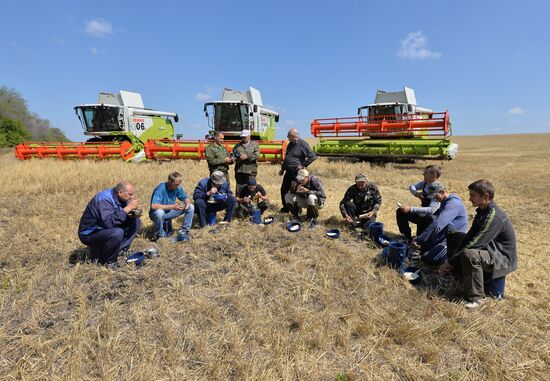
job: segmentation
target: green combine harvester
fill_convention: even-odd
[[[458,152],[458,145],[450,141],[451,133],[451,126],[448,111],[436,113],[431,110],[417,106],[414,90],[405,86],[403,91],[393,92],[377,91],[374,103],[359,107],[356,117],[316,119],[311,123],[311,134],[319,139],[319,143],[313,147],[314,152],[320,156],[357,158],[363,160],[375,162],[410,162],[416,160],[452,160]]]

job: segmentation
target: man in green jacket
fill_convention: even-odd
[[[230,163],[233,164],[233,160],[230,156],[225,146],[223,145],[224,137],[223,133],[220,132],[216,132],[213,139],[214,141],[206,148],[205,153],[206,160],[207,160],[210,173],[211,174],[215,171],[221,171],[227,176]]]
[[[235,163],[236,195],[239,195],[242,188],[246,186],[250,178],[256,178],[258,166],[257,164],[257,160],[259,156],[259,146],[256,142],[251,140],[251,135],[249,130],[243,130],[240,135],[242,140],[234,146],[232,153],[233,159]]]

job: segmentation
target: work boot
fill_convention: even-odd
[[[308,220],[310,219],[314,219],[318,218],[319,214],[319,211],[317,206],[315,205],[311,205],[307,207],[307,216]]]
[[[291,211],[287,208],[289,207],[283,206],[280,210],[281,213],[288,213]]]
[[[318,224],[318,220],[316,218],[312,218],[310,221],[309,228],[312,229],[317,228]]]
[[[285,206],[290,213],[298,220],[299,220],[299,210],[297,206],[296,205],[288,204],[288,202]]]

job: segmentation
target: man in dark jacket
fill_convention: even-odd
[[[285,204],[289,211],[293,214],[295,218],[299,218],[302,208],[307,208],[307,218],[310,223],[310,228],[316,227],[318,223],[317,219],[319,214],[319,209],[322,209],[326,200],[326,196],[320,179],[315,176],[310,176],[310,175],[307,169],[300,169],[297,174],[295,179],[291,184],[290,190],[285,196]]]
[[[299,170],[308,167],[317,158],[315,154],[311,149],[308,143],[304,140],[300,138],[297,130],[293,128],[289,130],[287,135],[289,142],[287,146],[285,157],[278,175],[284,175],[280,190],[283,207],[280,212],[287,213],[289,212],[285,205],[285,197],[289,190],[292,182],[294,181]]]
[[[247,186],[248,179],[256,177],[258,168],[257,161],[259,157],[259,144],[251,139],[251,135],[249,130],[243,130],[240,135],[242,140],[234,146],[232,153],[233,158],[235,162],[236,196],[238,196],[242,188]]]
[[[114,187],[99,192],[88,204],[81,218],[78,230],[79,240],[90,248],[90,259],[111,267],[116,267],[118,255],[128,250],[141,225],[140,219],[132,216],[138,207],[138,200],[134,196],[134,187],[129,181],[122,181]]]
[[[355,178],[355,184],[349,187],[340,203],[340,210],[343,217],[346,221],[354,227],[366,228],[370,222],[375,222],[378,210],[380,209],[382,202],[382,197],[376,184],[367,181],[367,176],[363,174],[358,174]]]
[[[200,180],[193,193],[193,198],[195,202],[195,210],[199,217],[200,228],[207,226],[207,216],[215,215],[218,211],[226,210],[224,221],[229,222],[232,220],[236,201],[235,197],[231,194],[230,186],[223,172],[219,171],[214,171],[210,177]]]
[[[457,252],[462,274],[464,291],[466,299],[465,307],[470,308],[476,308],[481,304],[485,295],[484,290],[484,272],[491,274],[491,280],[503,277],[517,269],[516,235],[513,225],[506,213],[496,205],[493,200],[495,191],[493,186],[488,180],[478,180],[468,186],[471,204],[476,208],[476,215],[471,226]],[[453,261],[449,261],[444,264],[440,270],[446,272],[451,270]]]
[[[205,151],[205,157],[207,161],[210,173],[211,174],[215,171],[220,171],[227,175],[229,169],[229,165],[234,163],[223,143],[224,139],[223,133],[218,131],[214,135],[213,142],[209,145],[207,147]]]

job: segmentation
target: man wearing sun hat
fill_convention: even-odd
[[[251,140],[251,135],[250,130],[242,130],[240,136],[242,141],[235,145],[232,151],[232,156],[235,162],[235,169],[236,191],[235,195],[239,195],[242,188],[247,186],[247,181],[251,178],[256,177],[258,168],[257,161],[259,157],[259,146],[256,142]]]
[[[340,202],[340,210],[343,217],[346,221],[354,227],[359,227],[365,229],[370,222],[375,222],[378,211],[382,204],[382,197],[376,184],[368,181],[367,176],[362,173],[358,173],[355,178],[355,184],[350,186],[345,193],[344,197]]]
[[[310,223],[310,228],[315,228],[318,224],[317,219],[319,215],[319,209],[323,209],[326,198],[325,192],[319,178],[309,174],[308,170],[304,168],[299,170],[294,181],[291,184],[290,190],[285,196],[285,205],[295,218],[299,218],[302,208],[307,208],[307,218]]]
[[[219,211],[226,210],[224,221],[229,222],[232,220],[236,201],[231,192],[229,183],[224,173],[220,171],[214,171],[210,176],[199,181],[193,193],[193,198],[195,202],[195,210],[198,215],[201,228],[207,225],[206,215],[211,213],[215,213]]]

